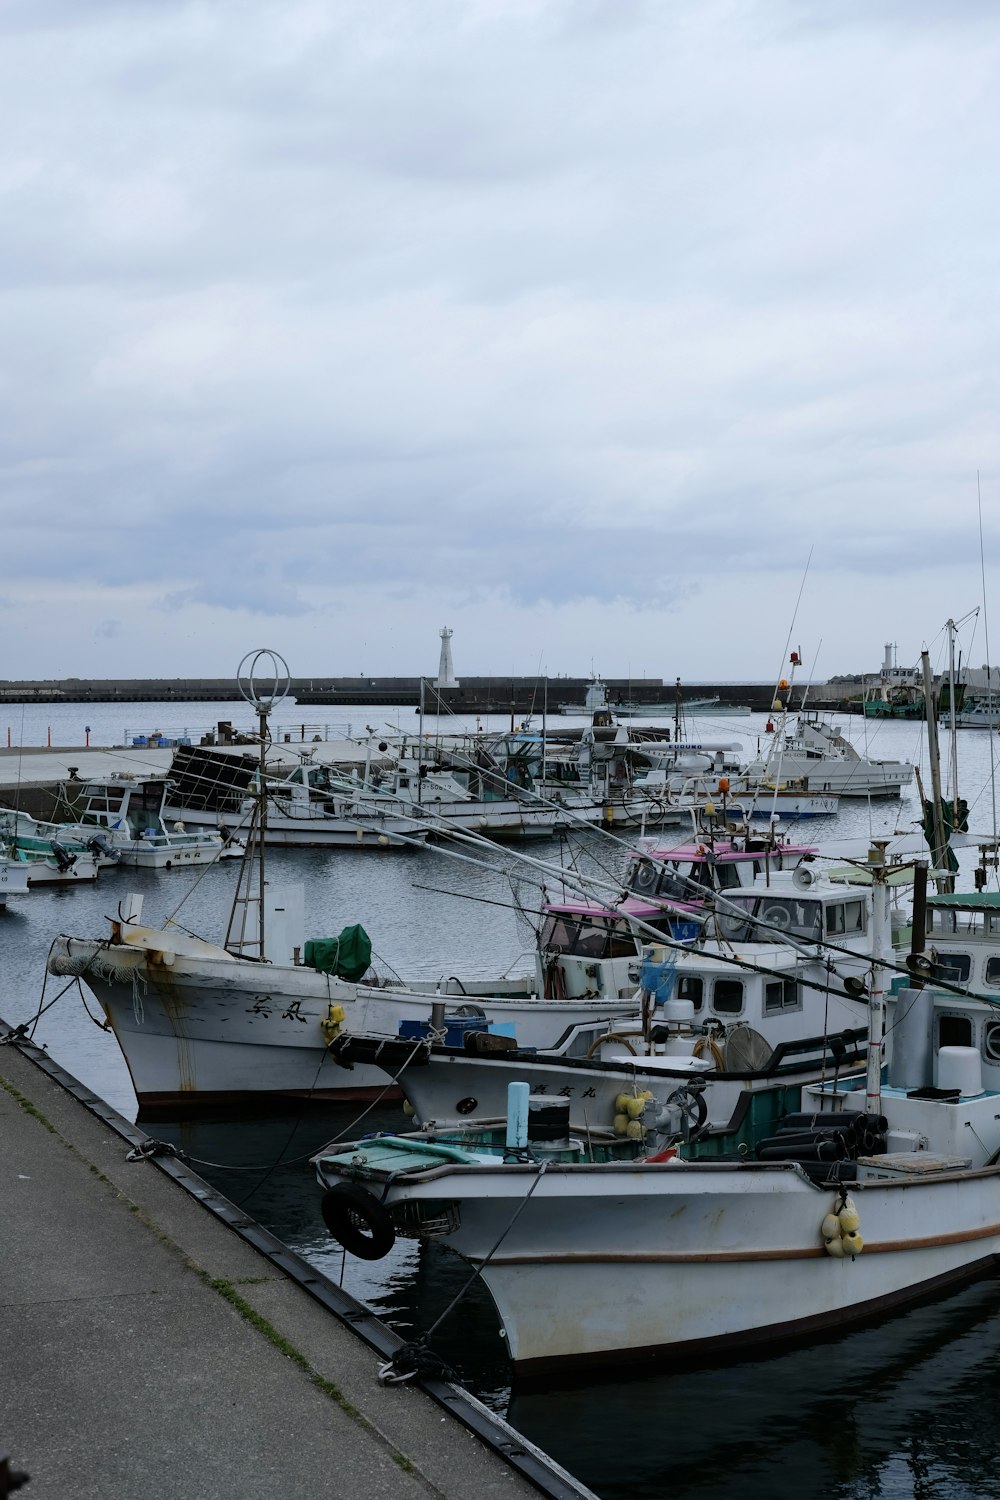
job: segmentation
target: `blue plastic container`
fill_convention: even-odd
[[[466,1034],[473,1032],[484,1032],[489,1030],[490,1024],[486,1018],[477,1016],[446,1016],[444,1045],[451,1047],[463,1047]],[[401,1039],[420,1039],[428,1036],[431,1029],[430,1021],[403,1020],[399,1022],[398,1035]]]

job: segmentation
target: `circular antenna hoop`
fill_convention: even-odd
[[[268,714],[287,697],[290,685],[289,669],[283,657],[278,653],[268,648],[260,648],[246,654],[240,663],[237,674],[237,684],[242,697],[260,714]]]

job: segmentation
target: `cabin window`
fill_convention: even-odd
[[[716,868],[716,881],[717,889],[722,891],[741,886],[738,866],[734,863],[717,863]]]
[[[612,924],[608,943],[607,956],[611,958],[626,957],[634,957],[636,953],[636,942],[626,923],[619,922]]]
[[[941,1015],[938,1021],[938,1046],[952,1046],[969,1047],[973,1045],[973,1028],[971,1019],[967,1016],[949,1015]]]
[[[547,919],[542,935],[542,947],[550,951],[588,956],[594,958],[603,958],[607,940],[607,930],[602,926],[587,920],[554,914]],[[630,954],[635,954],[634,942],[629,950]]]
[[[953,984],[964,984],[968,982],[971,971],[971,956],[966,954],[946,953],[938,953],[935,958],[936,970],[936,977]]]
[[[743,1010],[743,1004],[744,986],[742,981],[728,978],[714,980],[713,1001],[713,1008],[716,1013],[729,1015],[738,1014]]]
[[[573,952],[595,958],[602,958],[606,956],[608,937],[607,931],[603,924],[592,923],[585,921],[580,924]],[[633,943],[630,951],[633,955],[636,947]]]
[[[992,1063],[1000,1063],[1000,1022],[996,1021],[986,1023],[983,1036],[982,1051],[985,1059]]]
[[[676,993],[678,998],[690,1001],[696,1012],[701,1010],[703,1003],[703,981],[700,977],[686,976],[680,976],[677,981]]]
[[[820,942],[822,938],[822,905],[816,901],[802,901],[792,899],[781,902],[780,906],[788,913],[788,920],[785,924],[777,917],[773,907],[764,909],[764,918],[779,926],[786,926],[791,935],[810,941]]]
[[[952,911],[940,909],[928,912],[928,931],[947,933],[954,933],[957,929],[956,914]]]
[[[669,899],[689,901],[698,897],[697,885],[692,883],[686,878],[680,874],[676,866],[669,866],[663,872],[660,878],[657,890],[659,895]]]
[[[987,985],[1000,987],[1000,958],[996,957],[992,957],[987,960],[985,972],[985,981]]]
[[[1000,916],[989,915],[987,918],[987,930],[989,934],[994,935],[1000,934]]]
[[[748,907],[741,902],[737,911],[719,913],[717,919],[720,935],[732,942],[742,942],[748,939],[750,924],[747,915]]]
[[[789,1010],[801,1009],[802,1004],[800,987],[793,979],[767,981],[765,985],[764,1010],[765,1015],[777,1014]]]
[[[826,914],[827,924],[827,933],[831,936],[864,933],[864,902],[859,900],[849,902],[829,907]]]

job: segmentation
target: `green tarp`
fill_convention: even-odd
[[[359,981],[370,966],[372,949],[370,940],[362,925],[355,924],[344,928],[337,938],[309,940],[305,943],[304,958],[305,964],[321,972],[330,974],[349,982]]]
[[[954,800],[942,798],[941,804],[944,835],[947,840],[954,831],[968,832],[968,805],[966,799],[958,798]],[[946,868],[956,874],[960,868],[957,857],[949,844],[944,851],[935,851],[935,823],[933,801],[925,798],[923,802],[923,830],[929,846],[939,859],[943,853]]]

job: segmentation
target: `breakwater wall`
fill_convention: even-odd
[[[0,704],[238,702],[242,698],[233,677],[217,679],[84,679],[0,681]],[[439,707],[451,713],[557,713],[564,704],[582,705],[589,685],[587,678],[463,677],[457,687],[438,690],[431,679],[424,679],[423,692],[425,711],[433,714]],[[761,712],[770,709],[775,685],[719,682],[677,684],[671,680],[604,677],[609,704],[674,706],[679,691],[682,701],[718,697],[720,713],[728,705],[744,705]],[[420,677],[316,677],[291,679],[289,693],[300,704],[331,708],[375,705],[420,708],[421,681]],[[859,683],[796,685],[791,702],[798,704],[807,687],[810,707],[844,710],[861,691]]]

